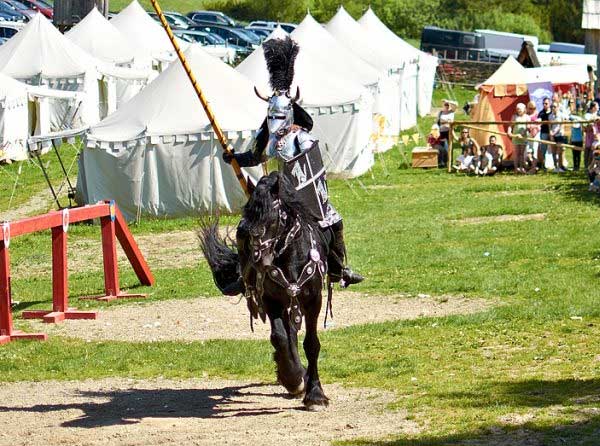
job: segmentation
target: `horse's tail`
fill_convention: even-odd
[[[201,220],[198,234],[202,251],[212,271],[214,282],[221,292],[226,295],[236,295],[243,292],[243,285],[241,280],[239,256],[235,248],[232,240],[220,235],[218,229],[218,217],[214,221],[208,220]]]

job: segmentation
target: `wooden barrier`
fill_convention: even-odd
[[[43,215],[27,218],[14,222],[2,223],[0,235],[0,345],[17,339],[29,339],[46,340],[48,335],[41,333],[24,333],[13,329],[11,306],[10,263],[9,247],[12,238],[29,233],[50,229],[52,236],[52,296],[53,304],[51,310],[23,311],[23,318],[39,318],[48,323],[56,323],[68,319],[97,319],[97,311],[79,311],[68,306],[67,239],[69,224],[99,218],[101,223],[105,295],[96,298],[106,300],[127,297],[143,297],[143,294],[126,294],[121,292],[119,287],[118,270],[115,239],[119,240],[138,278],[143,285],[150,286],[154,284],[154,279],[145,260],[131,234],[125,220],[113,201],[80,207],[50,212]]]

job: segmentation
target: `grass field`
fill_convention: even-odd
[[[488,179],[453,175],[437,170],[403,169],[403,152],[396,148],[379,157],[372,172],[356,180],[330,182],[331,199],[344,217],[351,263],[368,278],[354,290],[374,295],[399,293],[467,296],[487,299],[498,305],[481,314],[366,325],[322,333],[322,382],[391,390],[398,396],[393,408],[404,408],[423,429],[423,434],[399,435],[387,441],[364,441],[351,444],[411,446],[470,444],[597,445],[600,434],[600,291],[600,239],[596,237],[599,197],[588,192],[583,174],[525,176],[499,175]],[[74,380],[115,376],[180,378],[202,375],[270,380],[273,371],[269,341],[152,342],[88,342],[54,336],[46,343],[20,342],[0,347],[0,381],[43,380]],[[12,240],[11,251],[13,265],[46,265],[48,273],[12,279],[13,298],[20,302],[16,311],[50,306],[50,236],[45,232]],[[123,270],[123,285],[151,293],[150,300],[183,299],[217,295],[206,265],[178,268],[176,258],[169,267],[154,270],[158,285],[153,288],[137,287],[133,272]],[[176,220],[146,219],[131,228],[137,236],[196,229],[194,217]],[[12,204],[22,203],[45,186],[42,175],[31,164],[26,166]],[[103,290],[100,273],[80,271],[69,278],[72,295],[98,294]],[[0,168],[0,199],[10,197],[17,165]],[[99,238],[98,226],[75,226],[70,229],[70,240]],[[60,180],[52,153],[44,156],[55,181]],[[80,308],[100,306],[96,303],[72,301]],[[420,129],[426,130],[434,118],[420,120]],[[17,327],[28,329],[28,323],[17,318]]]

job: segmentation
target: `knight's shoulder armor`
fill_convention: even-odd
[[[306,151],[312,147],[316,141],[314,137],[308,132],[300,127],[289,132],[285,135],[281,137],[275,135],[271,135],[267,146],[266,154],[268,158],[275,158],[284,161],[288,161],[301,153]]]

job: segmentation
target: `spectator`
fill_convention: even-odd
[[[502,146],[496,143],[497,139],[495,135],[491,135],[489,138],[489,144],[485,146],[487,153],[491,156],[492,160],[492,164],[494,171],[499,171],[502,166],[503,154],[503,150]]]
[[[555,144],[552,151],[554,164],[554,172],[559,173],[565,172],[566,170],[563,163],[563,149],[562,145],[567,141],[564,135],[564,128],[563,124],[550,124],[550,135]],[[550,115],[550,121],[562,121],[567,119],[560,110],[560,105],[557,103],[553,103],[551,107],[552,112]]]
[[[439,127],[437,124],[432,124],[431,131],[427,138],[428,148],[438,151],[438,167],[443,168],[447,166],[447,162],[448,156],[447,150],[443,142],[442,143]]]
[[[461,149],[461,153],[466,151],[469,155],[473,156],[477,156],[479,152],[479,145],[474,139],[470,137],[470,133],[468,128],[463,128],[460,133],[459,142]]]
[[[588,167],[588,174],[590,183],[589,190],[595,192],[600,192],[600,134],[596,134],[594,141],[592,145],[592,157],[590,163]]]
[[[545,165],[545,159],[548,147],[548,144],[541,142],[538,146],[537,161],[538,169],[546,170]],[[543,122],[549,121],[549,117],[551,113],[550,98],[543,98],[543,108],[538,114],[538,119]],[[540,138],[542,141],[546,141],[550,140],[550,131],[548,123],[542,123],[540,126]]]
[[[585,134],[585,140],[584,161],[585,169],[589,166],[592,156],[592,148],[591,148],[595,138],[595,134],[599,133],[599,129],[598,122],[592,123],[586,123],[584,128]],[[590,106],[587,113],[583,116],[586,121],[598,121],[599,117],[598,112],[599,107],[597,102],[593,101]]]
[[[475,173],[480,176],[492,175],[495,171],[492,164],[492,156],[486,151],[486,146],[482,146],[480,150],[478,161],[475,169]]]
[[[524,164],[525,160],[526,143],[528,142],[524,139],[528,137],[528,129],[529,117],[525,112],[527,107],[522,103],[518,103],[516,107],[516,113],[511,120],[517,123],[508,128],[508,134],[513,142],[514,148],[513,158],[514,166],[514,172],[517,174],[522,174],[526,173]]]
[[[529,138],[534,139],[534,141],[527,140],[526,153],[526,158],[530,158],[533,162],[532,168],[534,173],[537,169],[537,158],[539,149],[540,129],[540,124],[534,124],[534,122],[539,121],[536,105],[534,101],[530,101],[527,105],[527,114],[531,123],[528,127],[528,134]]]
[[[438,115],[438,123],[441,139],[444,144],[447,153],[449,146],[453,139],[453,135],[450,135],[450,124],[454,122],[455,118],[455,110],[456,106],[454,102],[448,100],[444,100],[442,109]]]
[[[573,168],[574,171],[579,171],[580,167],[581,159],[581,155],[583,148],[583,134],[582,125],[579,121],[583,120],[579,116],[574,113],[572,113],[569,119],[574,122],[571,129],[571,133],[570,144],[579,148],[579,149],[572,148]]]
[[[472,153],[469,153],[468,149],[466,149],[461,152],[461,154],[457,157],[455,165],[452,167],[459,172],[466,173],[471,173],[474,169],[474,157]]]

